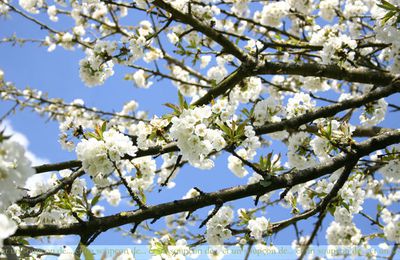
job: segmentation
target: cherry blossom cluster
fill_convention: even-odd
[[[204,106],[202,107],[198,107],[191,109],[184,110],[180,116],[172,118],[171,122],[172,124],[170,131],[171,137],[177,140],[178,146],[182,152],[183,159],[187,160],[195,167],[205,169],[211,169],[214,165],[212,160],[207,158],[212,151],[219,151],[226,146],[226,142],[222,136],[223,132],[218,129],[212,129],[208,128],[213,113],[210,106]]]
[[[165,235],[159,239],[157,238],[152,238],[150,241],[150,251],[153,255],[151,259],[155,260],[168,259],[186,259],[187,256],[191,258],[196,258],[196,256],[188,245],[186,240],[184,239],[175,240],[174,238],[169,235]]]
[[[218,211],[206,224],[207,230],[205,235],[207,242],[211,245],[223,245],[224,241],[232,237],[232,231],[226,227],[233,222],[234,214],[231,208],[227,206],[222,206]]]
[[[4,134],[0,132],[0,201],[0,248],[3,244],[3,240],[13,234],[17,230],[17,225],[10,215],[12,214],[4,214],[9,207],[15,202],[23,197],[27,193],[24,189],[27,179],[35,174],[35,170],[31,166],[31,161],[26,157],[24,148],[18,143],[8,139],[9,137],[2,135]]]
[[[80,76],[87,86],[95,86],[103,84],[105,80],[114,74],[113,68],[114,64],[111,58],[113,54],[117,47],[116,42],[97,41],[93,49],[88,49],[86,53],[86,58],[80,61]]]
[[[77,156],[82,162],[83,168],[92,176],[95,181],[104,182],[107,178],[107,176],[115,170],[115,166],[125,155],[134,156],[138,150],[133,144],[129,137],[121,133],[114,129],[109,129],[96,138],[91,136],[89,139],[84,139],[77,145],[76,150]]]

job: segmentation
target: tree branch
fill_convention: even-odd
[[[265,187],[259,183],[238,186],[221,190],[216,192],[206,193],[195,198],[178,200],[149,207],[145,209],[141,209],[133,211],[122,212],[118,214],[100,218],[85,222],[84,225],[78,223],[74,223],[61,227],[57,225],[40,225],[20,226],[14,236],[28,236],[32,237],[54,235],[80,234],[84,230],[88,232],[103,231],[130,223],[137,223],[149,219],[157,219],[169,215],[181,212],[192,211],[208,206],[235,200],[256,195],[264,194],[274,190],[280,189],[309,181],[333,172],[342,167],[348,165],[349,160],[353,161],[367,155],[372,152],[400,142],[400,131],[393,131],[369,139],[354,146],[354,154],[335,156],[330,162],[314,167],[302,170],[292,171],[289,173],[271,177],[269,186]]]
[[[347,109],[359,107],[365,104],[381,98],[386,97],[392,94],[400,91],[400,82],[396,81],[385,87],[378,88],[362,96],[357,97],[324,107],[319,108],[306,114],[276,123],[269,123],[255,129],[256,134],[259,135],[290,129],[296,129],[300,126],[319,118],[324,118],[333,116],[338,113]],[[34,167],[37,173],[42,173],[44,172],[61,170],[74,167],[81,167],[81,162],[76,160],[52,164],[47,164]],[[158,146],[153,147],[146,150],[140,150],[134,158],[152,155],[158,155],[175,151],[179,151],[179,149],[175,143],[170,143],[164,147]],[[370,129],[362,127],[356,131],[360,134],[371,134],[388,130],[374,127]],[[199,106],[198,102],[201,104],[209,99],[212,100],[214,94],[208,94],[212,92],[216,94],[218,87],[211,90],[194,104]],[[134,159],[129,156],[125,156],[124,159]],[[224,88],[222,83],[221,88]]]
[[[385,85],[390,84],[395,78],[392,74],[379,71],[375,71],[370,69],[345,69],[337,65],[326,65],[314,63],[294,63],[272,62],[265,62],[257,66],[253,71],[253,75],[265,74],[274,75],[295,75],[306,76],[323,77],[340,80],[345,80],[349,82],[354,82],[370,84]]]
[[[153,0],[152,4],[172,14],[174,19],[191,26],[211,39],[218,43],[223,47],[225,52],[229,53],[236,57],[241,61],[244,62],[248,60],[248,56],[241,51],[237,46],[228,39],[221,34],[215,31],[210,25],[206,25],[201,22],[193,16],[189,14],[186,14],[176,9],[169,4],[161,0]]]

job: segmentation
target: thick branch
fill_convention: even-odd
[[[224,51],[233,55],[239,59],[240,61],[245,62],[248,57],[233,43],[228,39],[221,34],[215,31],[210,25],[206,25],[201,22],[192,15],[184,13],[176,9],[169,4],[161,0],[154,0],[152,4],[172,14],[173,18],[178,20],[183,23],[187,24],[191,26],[208,37],[221,45],[224,49]]]
[[[18,203],[25,203],[30,205],[31,206],[35,206],[36,204],[44,201],[49,197],[55,194],[60,190],[67,186],[72,184],[75,180],[76,179],[84,175],[86,173],[82,170],[80,169],[75,172],[71,174],[71,175],[60,180],[60,183],[58,184],[54,187],[46,192],[35,197],[25,197],[18,201]]]
[[[331,117],[340,112],[352,108],[360,107],[365,104],[381,98],[386,97],[392,94],[400,91],[399,82],[395,82],[385,87],[378,88],[362,96],[343,101],[329,106],[319,108],[306,114],[276,123],[270,123],[255,129],[257,135],[271,133],[288,129],[296,129],[300,126],[319,118]],[[76,160],[64,162],[53,164],[47,164],[35,167],[37,173],[60,170],[75,167],[81,167],[81,162]],[[163,147],[158,146],[150,148],[147,150],[138,152],[135,158],[152,155],[157,155],[180,150],[174,142]],[[356,128],[355,132],[363,136],[363,134],[367,136],[376,132],[381,132],[387,130],[375,127],[371,129],[363,127],[360,128]],[[233,74],[230,75],[235,79],[239,73]],[[198,102],[203,103],[206,98],[202,99],[199,99]],[[123,159],[132,159],[132,157],[127,156]],[[210,98],[212,99],[212,94],[209,94]],[[196,101],[195,105],[200,105]],[[223,88],[223,83],[220,88]]]
[[[83,224],[75,223],[61,227],[57,225],[20,226],[14,236],[28,236],[32,237],[54,235],[80,234],[84,230],[88,232],[103,231],[130,223],[137,223],[149,219],[157,219],[169,215],[181,212],[192,211],[208,206],[235,200],[256,195],[264,194],[274,190],[280,189],[309,181],[333,172],[347,165],[349,161],[353,161],[367,155],[372,152],[400,142],[400,131],[393,131],[370,139],[354,146],[355,153],[348,155],[340,155],[333,158],[331,162],[314,167],[271,177],[269,186],[265,187],[259,183],[238,186],[210,193],[204,193],[203,195],[189,199],[178,200],[149,207],[145,209],[123,212],[115,215],[94,219]]]
[[[378,99],[383,98],[400,91],[400,82],[395,82],[387,86],[378,88],[364,95],[359,97],[355,97],[351,99],[342,101],[342,102],[320,108],[314,111],[309,112],[303,115],[286,120],[276,123],[270,123],[256,129],[256,134],[261,135],[259,134],[273,133],[271,132],[281,131],[289,128],[296,129],[300,126],[307,123],[319,118],[324,118],[333,116],[338,113],[345,110],[352,108],[356,108],[373,101]]]
[[[379,71],[374,71],[370,69],[345,69],[337,65],[325,65],[314,63],[313,64],[309,63],[304,64],[298,63],[269,62],[268,62],[265,62],[253,70],[254,75],[264,74],[277,75],[295,75],[306,76],[323,77],[340,80],[345,80],[349,82],[354,82],[370,84],[385,85],[390,84],[395,77],[391,74]]]

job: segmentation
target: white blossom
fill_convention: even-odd
[[[21,198],[25,195],[25,191],[20,187],[24,187],[27,180],[30,177],[35,173],[34,169],[31,166],[31,161],[26,157],[25,150],[20,144],[14,141],[10,140],[6,140],[1,142],[0,143],[0,211],[5,209],[13,203]]]
[[[314,108],[316,104],[314,100],[311,99],[310,95],[300,92],[301,93],[296,93],[293,97],[288,100],[286,111],[287,115],[287,118],[290,118],[305,114],[306,113],[310,111]]]
[[[224,240],[228,239],[232,236],[232,232],[226,228],[233,220],[234,215],[232,209],[226,206],[222,206],[218,211],[206,224],[207,229],[206,236],[205,236],[208,243],[212,245],[223,245]]]
[[[198,136],[194,134],[196,130],[196,126],[200,124],[208,124],[208,120],[212,114],[211,108],[207,105],[202,107],[197,107],[190,110],[184,110],[180,116],[172,118],[172,125],[170,132],[171,137],[177,140],[177,144],[181,151],[184,159],[187,159],[190,163],[192,165],[199,168],[206,169],[212,168],[214,164],[212,160],[207,157],[213,151],[219,151],[225,147],[226,143],[222,136],[223,132],[217,129],[204,129],[204,136]]]
[[[250,235],[256,239],[257,240],[261,240],[264,233],[265,234],[267,232],[270,224],[268,220],[264,217],[258,217],[258,218],[250,220],[247,226],[250,231]]]
[[[9,219],[6,215],[2,214],[0,214],[0,249],[3,245],[3,240],[14,234],[17,229],[17,227],[16,223],[12,220]]]
[[[133,79],[135,83],[136,86],[140,88],[149,88],[152,84],[152,82],[147,82],[146,76],[144,71],[141,69],[139,70],[133,74]]]
[[[383,175],[387,181],[391,182],[398,183],[400,182],[400,160],[389,160],[380,170],[380,171]]]
[[[123,134],[118,132],[114,128],[104,132],[102,141],[95,138],[83,139],[76,147],[77,158],[82,161],[83,168],[93,177],[98,179],[103,178],[114,170],[113,162],[117,162],[126,155],[134,156],[138,150],[137,148],[128,137]]]
[[[378,100],[378,101],[371,104],[367,104],[363,112],[359,117],[361,124],[366,125],[372,126],[376,125],[384,120],[386,113],[388,104],[383,98]]]

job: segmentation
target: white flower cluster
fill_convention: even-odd
[[[311,236],[301,236],[298,241],[297,239],[293,241],[292,242],[291,247],[294,251],[295,250],[297,256],[299,257],[301,255],[301,251],[305,248],[305,246],[308,241],[310,237]]]
[[[268,230],[270,224],[268,220],[264,217],[258,217],[258,218],[250,220],[247,227],[250,231],[250,235],[258,241],[262,240],[263,237],[262,237]]]
[[[219,83],[228,73],[227,68],[226,70],[225,65],[228,61],[232,61],[233,59],[234,58],[230,55],[226,55],[224,56],[218,56],[216,59],[217,65],[212,67],[208,69],[207,73],[207,77],[211,80],[213,80],[217,83]]]
[[[5,4],[8,3],[8,0],[2,0],[4,1],[0,2],[0,16],[2,15],[6,15],[8,12],[10,8]],[[2,79],[0,76],[0,80]]]
[[[129,47],[130,53],[131,56],[127,62],[127,63],[135,61],[143,57],[144,53],[145,46],[149,45],[151,44],[151,40],[147,40],[146,36],[147,37],[150,36],[154,31],[150,22],[145,20],[140,22],[139,27],[137,30],[137,34],[128,39],[123,39],[123,41],[127,41],[129,43]]]
[[[55,5],[52,5],[48,7],[47,12],[48,15],[50,20],[54,22],[57,22],[58,20],[57,13],[57,9]]]
[[[365,182],[361,174],[355,174],[352,178],[348,180],[338,193],[344,201],[349,207],[349,211],[353,214],[357,214],[363,209],[362,206],[364,202],[366,194],[365,189],[363,186]],[[333,175],[331,179],[334,183],[336,181],[341,171],[336,171]]]
[[[400,160],[396,159],[395,159],[387,162],[386,163],[380,170],[380,171],[388,182],[393,183],[400,183]]]
[[[328,64],[340,62],[344,65],[350,64],[346,60],[353,61],[355,56],[355,50],[357,46],[357,42],[346,34],[342,33],[342,31],[345,31],[343,25],[338,25],[330,26],[328,25],[323,27],[316,26],[314,31],[311,36],[310,43],[312,45],[321,45],[324,47],[320,52],[321,57],[324,64]]]
[[[387,111],[388,103],[382,98],[375,102],[366,105],[363,112],[362,113],[359,117],[361,124],[371,126],[377,125],[385,119],[386,111]]]
[[[311,0],[286,0],[286,1],[290,6],[291,8],[303,13],[304,14],[309,14],[313,9],[313,1]]]
[[[0,143],[0,212],[4,210],[9,206],[16,201],[20,199],[25,195],[25,191],[22,189],[25,185],[27,179],[35,174],[34,170],[31,166],[31,162],[25,155],[25,149],[18,143],[14,141],[10,140],[5,140]]]
[[[5,215],[0,213],[0,248],[2,248],[3,244],[3,240],[14,234],[17,229],[17,226],[15,222],[11,220]]]
[[[285,18],[288,14],[289,13],[290,5],[285,1],[279,1],[277,2],[269,2],[265,5],[264,6],[262,11],[260,12],[256,11],[254,15],[255,16],[255,20],[258,20],[264,25],[276,27],[280,27],[281,25],[281,19]]]
[[[136,177],[131,177],[130,180],[128,178],[128,183],[132,190],[136,192],[149,190],[148,189],[153,185],[156,169],[156,164],[155,160],[153,160],[151,156],[145,156],[147,157],[138,158],[131,161],[134,166],[136,170]]]
[[[27,192],[30,197],[34,197],[46,192],[52,188],[57,185],[57,177],[54,173],[52,175],[44,180],[40,178],[35,178],[36,176],[30,179],[25,186],[28,191]],[[62,177],[66,177],[70,175],[72,171],[70,170],[63,170],[65,171],[60,171],[60,176]],[[64,175],[64,174],[68,173],[68,175]]]
[[[76,126],[82,127],[82,130],[90,128],[94,128],[98,120],[99,116],[95,112],[89,111],[83,108],[85,104],[82,99],[76,99],[63,107],[51,104],[44,110],[50,114],[50,115],[55,114],[56,118],[60,123],[59,128],[60,132],[59,137],[59,142],[64,150],[72,151],[75,147],[75,144],[72,140],[70,135],[76,130]]]
[[[258,136],[255,135],[255,132],[252,126],[246,126],[244,134],[246,138],[242,143],[243,148],[239,149],[237,153],[242,159],[247,160],[252,160],[256,154],[256,150],[261,147],[261,143]],[[237,176],[241,178],[247,175],[248,171],[244,167],[242,160],[237,157],[231,154],[228,158],[228,166],[229,170]]]
[[[355,127],[347,123],[341,122],[336,121],[338,120],[329,120],[323,119],[318,121],[319,132],[323,137],[317,135],[310,141],[310,145],[320,162],[325,162],[330,161],[332,157],[330,154],[334,147],[331,142],[334,142],[346,144],[352,140],[352,133],[355,129]]]
[[[184,199],[188,199],[196,197],[200,195],[201,195],[199,191],[193,188],[192,188],[185,194],[186,195],[181,198]]]
[[[33,14],[38,14],[39,12],[38,8],[39,9],[44,5],[44,1],[42,0],[19,0],[19,5],[26,11]]]
[[[263,100],[256,103],[254,110],[254,119],[255,117],[254,125],[257,126],[261,126],[265,124],[266,123],[271,123],[280,122],[282,118],[278,115],[281,113],[282,109],[281,105],[277,102],[275,98],[271,97],[268,98]]]
[[[381,216],[385,224],[383,229],[385,236],[386,240],[392,241],[396,243],[400,243],[400,214],[397,214],[393,215],[390,211],[385,208],[381,213]]]
[[[250,13],[249,7],[248,5],[250,1],[248,0],[231,0],[232,4],[231,11],[235,14],[242,17],[247,17]]]
[[[298,169],[303,169],[311,167],[316,163],[315,159],[310,155],[308,150],[309,146],[310,138],[309,134],[304,132],[300,132],[291,135],[288,140],[288,164],[290,167],[294,167]]]
[[[119,190],[117,189],[115,189],[109,190],[106,189],[102,191],[101,195],[105,197],[107,201],[111,206],[115,206],[115,207],[119,205],[121,201],[121,194]]]
[[[114,64],[112,60],[112,56],[114,52],[117,48],[117,42],[97,41],[95,45],[93,50],[89,49],[86,52],[86,57],[80,61],[80,76],[82,80],[87,86],[91,87],[101,85],[105,82],[105,80],[114,74],[113,68]]]
[[[152,82],[147,81],[147,78],[145,73],[144,70],[141,69],[137,71],[133,74],[133,79],[136,86],[140,88],[145,88],[145,89],[149,88],[152,84]]]
[[[7,216],[2,214],[10,205],[23,197],[26,192],[21,188],[25,187],[26,180],[35,174],[34,170],[31,166],[31,162],[25,155],[25,149],[17,142],[10,140],[0,141],[0,248],[2,247],[4,238],[5,239],[16,232],[17,228],[16,223]]]
[[[229,121],[233,117],[238,106],[238,103],[236,102],[232,102],[228,101],[228,98],[219,98],[212,106],[212,112],[219,115],[220,120],[221,118],[221,123]]]
[[[146,150],[150,147],[153,147],[159,145],[165,145],[165,139],[161,136],[158,135],[153,138],[149,138],[151,134],[158,131],[163,132],[165,127],[169,124],[168,120],[156,117],[155,117],[149,122],[151,123],[146,123],[142,121],[136,124],[130,124],[128,130],[129,130],[129,134],[137,137],[137,144],[138,148],[142,150]]]
[[[241,178],[246,176],[249,172],[244,168],[244,165],[242,161],[238,158],[233,155],[230,155],[228,158],[228,167],[230,171],[236,175],[236,176]],[[245,160],[249,160],[253,159],[254,155],[254,153],[250,154],[245,150],[247,149],[241,149],[237,151],[237,153],[238,155]]]
[[[400,74],[400,59],[398,54],[400,50],[400,40],[399,42],[400,32],[396,25],[397,23],[395,22],[397,15],[395,15],[387,21],[385,23],[383,18],[389,11],[378,6],[379,2],[373,1],[375,2],[371,10],[372,17],[376,20],[374,30],[376,34],[376,39],[379,41],[390,45],[390,47],[383,50],[379,56],[379,59],[385,62],[388,62],[388,67],[393,74]],[[388,0],[389,3],[395,6],[399,6],[399,2],[396,0]]]
[[[304,184],[296,185],[294,190],[293,191],[294,193],[297,189],[297,200],[298,204],[300,204],[304,210],[308,210],[314,208],[316,205],[313,194],[310,188],[314,182],[315,181],[310,181]]]
[[[121,111],[121,112],[117,113],[120,115],[128,115],[132,113],[138,109],[139,105],[135,100],[130,100],[132,101],[127,102],[123,107]]]
[[[226,143],[223,137],[222,138],[223,133],[221,130],[208,128],[209,119],[212,115],[211,107],[207,106],[200,107],[197,107],[193,109],[185,109],[180,116],[172,118],[172,125],[170,131],[171,137],[177,140],[177,144],[181,151],[184,159],[189,161],[189,163],[195,167],[203,169],[211,169],[214,165],[212,160],[208,158],[209,154],[214,151],[219,151],[225,147]]]
[[[321,0],[319,4],[319,16],[320,16],[326,20],[331,21],[334,17],[336,14],[335,10],[337,10],[340,8],[339,4],[339,0]]]
[[[71,214],[71,210],[66,207],[66,201],[63,193],[55,194],[51,199],[51,205],[46,206],[42,211],[40,215],[36,218],[24,219],[24,222],[31,224],[54,224],[61,225],[73,223],[77,221]],[[73,183],[69,192],[68,197],[69,202],[67,202],[72,204],[75,210],[82,210],[82,205],[77,203],[77,197],[81,202],[81,198],[85,195],[83,195],[87,190],[86,183],[85,179],[77,178]],[[35,183],[31,183],[29,187],[30,189],[29,195],[36,195],[43,194],[42,192],[47,190],[57,185],[58,181],[54,174],[48,181],[41,185],[41,180],[37,180]],[[69,171],[64,171],[61,176],[69,176],[63,174],[70,174]],[[40,188],[36,190],[31,188],[36,186],[40,186]]]
[[[257,77],[248,77],[250,78],[246,78],[243,82],[243,85],[238,85],[233,88],[229,95],[231,102],[234,100],[243,103],[247,103],[250,101],[255,101],[259,96],[263,90],[263,85],[261,79]]]
[[[130,248],[128,248],[124,250],[123,249],[122,253],[115,257],[115,260],[136,260],[135,255]]]
[[[310,145],[315,154],[318,158],[320,162],[326,162],[332,159],[331,155],[331,151],[333,148],[329,140],[326,140],[328,139],[317,136],[310,141]]]
[[[290,118],[305,114],[306,113],[310,111],[315,107],[316,103],[315,101],[311,99],[310,95],[302,92],[298,93],[296,93],[293,97],[288,99],[287,107],[286,108],[287,118]]]
[[[230,207],[224,206],[219,209],[219,211],[206,223],[207,231],[205,236],[207,241],[210,245],[223,245],[224,240],[228,239],[232,236],[232,232],[225,227],[232,223],[234,216],[233,211]],[[212,212],[210,210],[209,214]]]
[[[180,239],[176,240],[169,235],[163,235],[160,239],[156,238],[152,238],[150,241],[150,251],[152,254],[151,260],[176,259],[186,259],[186,256],[189,256],[191,258],[197,258],[193,251],[188,245],[187,241],[184,239]]]
[[[160,49],[152,47],[151,46],[150,50],[145,53],[143,59],[146,63],[151,63],[149,62],[154,61],[164,57],[163,54],[163,53]]]
[[[334,221],[332,221],[326,232],[326,238],[329,244],[332,245],[349,246],[354,245],[358,245],[362,237],[361,231],[352,223],[347,223],[345,224],[341,223]]]
[[[124,155],[136,156],[135,155],[138,149],[134,146],[130,138],[119,132],[114,129],[111,129],[103,133],[103,139],[99,140],[95,138],[83,139],[76,147],[77,158],[82,161],[83,168],[93,177],[96,182],[106,178],[106,176],[114,170],[113,162],[116,163],[120,161]]]
[[[338,223],[342,225],[348,225],[352,223],[352,215],[349,211],[349,210],[343,207],[337,207],[335,210],[334,215],[335,221]]]
[[[343,11],[343,15],[347,18],[349,19],[358,16],[362,16],[367,12],[369,11],[369,7],[365,2],[367,1],[359,0],[348,0]]]
[[[328,84],[327,80],[322,78],[316,77],[301,77],[301,79],[300,79],[303,83],[304,88],[308,90],[315,91],[326,91],[330,89],[331,88],[330,84]]]
[[[338,61],[345,61],[346,59],[353,60],[355,54],[354,50],[357,46],[356,41],[351,39],[348,35],[340,35],[336,37],[330,37],[324,44],[323,50],[321,51],[322,57],[322,62],[326,64],[334,63]]]

